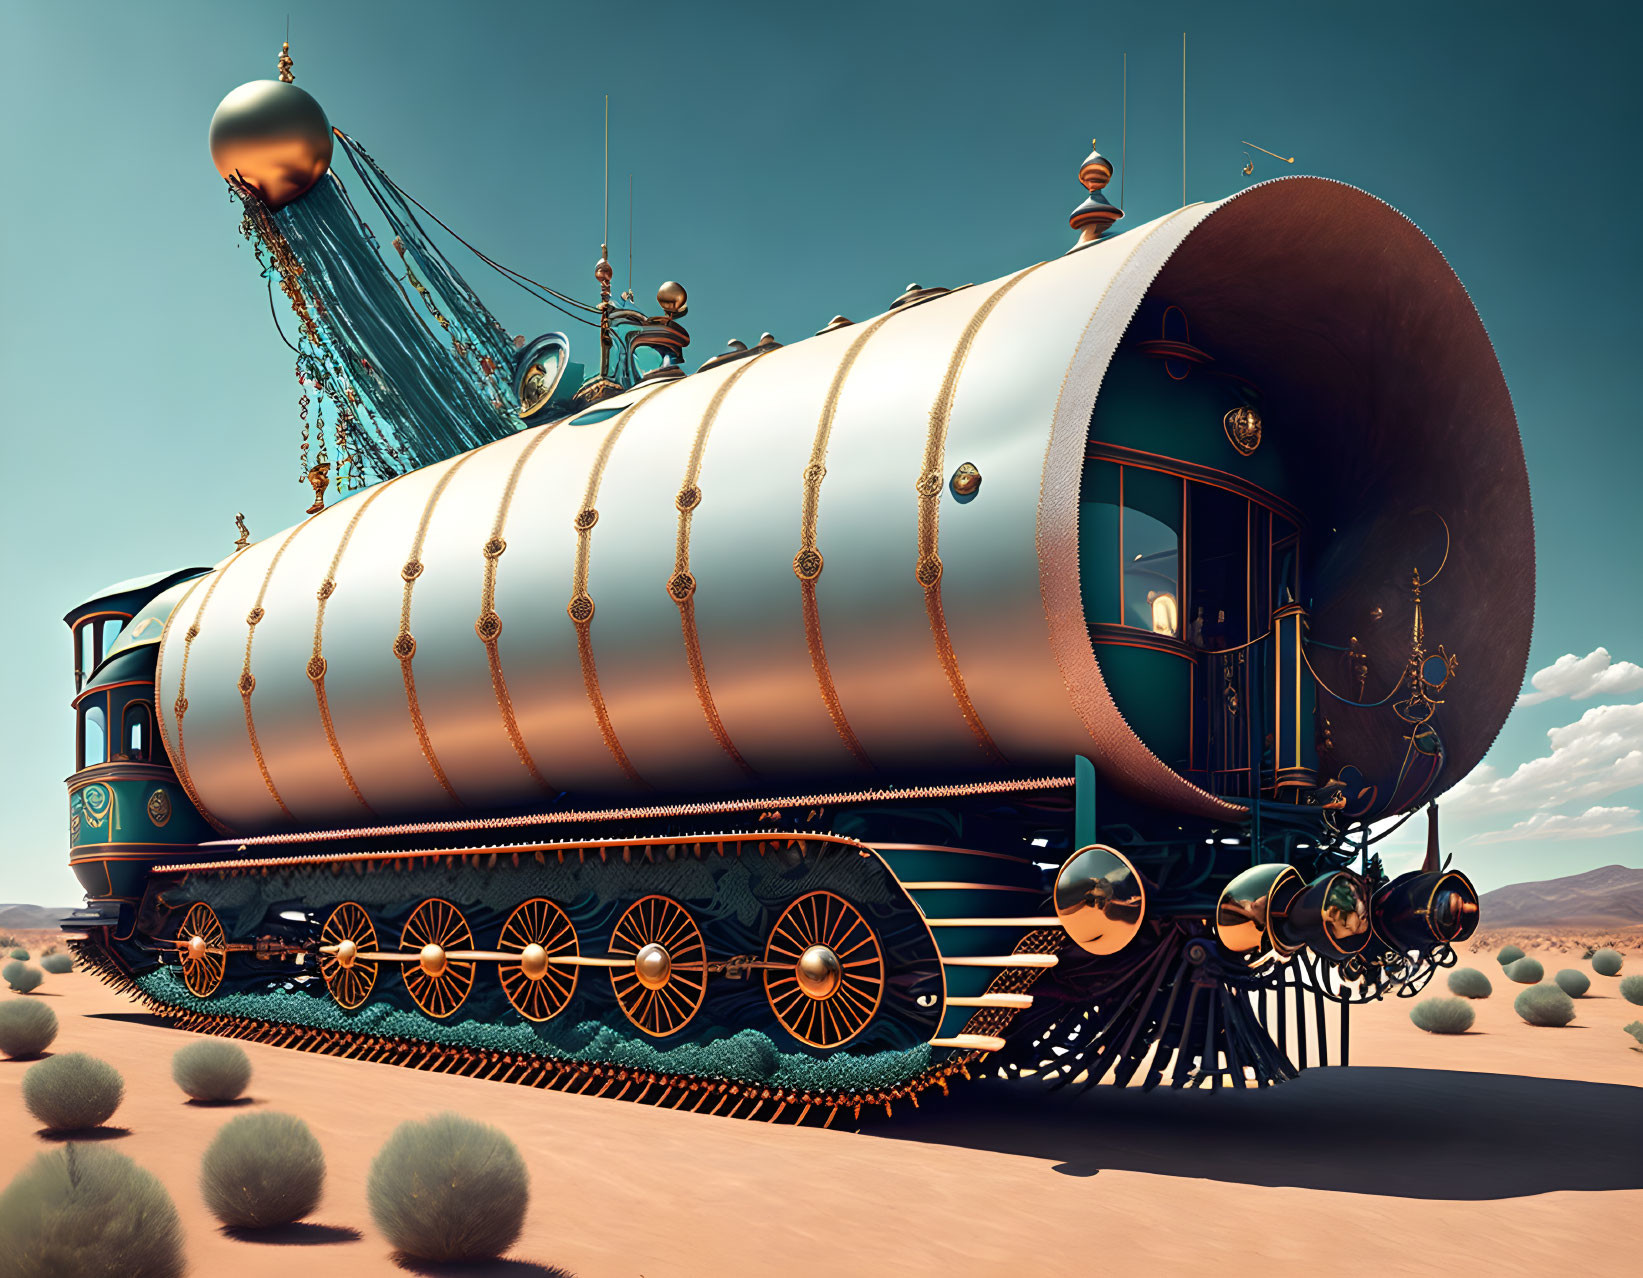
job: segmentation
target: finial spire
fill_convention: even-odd
[[[1123,217],[1123,212],[1101,193],[1112,175],[1112,166],[1109,160],[1093,148],[1080,167],[1079,180],[1089,193],[1087,199],[1075,209],[1069,218],[1069,227],[1080,232],[1077,247],[1093,242],[1101,237],[1115,221]],[[1096,142],[1092,138],[1092,149]]]
[[[282,44],[282,50],[278,60],[279,80],[284,83],[294,83],[294,78],[292,71],[293,61],[289,53],[289,42],[285,40]]]

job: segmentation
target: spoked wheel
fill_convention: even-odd
[[[520,1015],[531,1021],[547,1021],[560,1013],[568,1004],[575,988],[579,967],[554,966],[553,957],[579,955],[576,931],[564,911],[552,901],[539,898],[523,902],[510,914],[501,931],[498,950],[519,956],[517,962],[502,962],[498,968],[505,996]]]
[[[418,962],[405,965],[403,975],[408,992],[419,1008],[433,1018],[441,1019],[449,1016],[461,1006],[473,984],[475,964],[472,960],[457,960],[449,957],[449,951],[471,951],[474,945],[471,930],[459,909],[445,900],[432,898],[417,906],[403,928],[400,949],[420,951]]]
[[[214,910],[203,902],[195,902],[187,911],[176,942],[184,979],[188,989],[197,997],[204,998],[213,993],[221,982],[226,967],[226,935]]]
[[[765,990],[775,1017],[795,1038],[814,1047],[833,1048],[851,1040],[870,1022],[880,1003],[884,987],[884,962],[875,934],[855,906],[829,891],[816,891],[796,899],[779,918],[766,945],[765,961],[791,967],[765,969]]]
[[[326,988],[338,1005],[349,1010],[356,1009],[365,1003],[374,987],[379,963],[359,956],[377,951],[377,937],[369,916],[361,906],[352,902],[344,902],[332,911],[322,930],[319,965]]]
[[[661,1038],[676,1032],[692,1019],[704,999],[706,986],[705,947],[700,930],[685,907],[665,897],[652,894],[631,905],[615,926],[609,949],[613,958],[632,960],[632,966],[611,968],[611,979],[618,1002],[627,1018],[645,1034]]]

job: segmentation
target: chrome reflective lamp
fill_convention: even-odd
[[[209,142],[296,362],[291,525],[199,547],[197,564],[112,584],[74,608],[76,753],[69,789],[70,863],[88,895],[70,943],[88,967],[178,1025],[290,1046],[734,1116],[826,1125],[901,1106],[981,1072],[1030,1084],[1265,1085],[1344,1057],[1352,1005],[1423,986],[1479,924],[1477,893],[1439,854],[1434,802],[1483,756],[1521,687],[1533,604],[1533,534],[1526,472],[1506,382],[1466,290],[1425,235],[1380,200],[1335,180],[1288,177],[1138,220],[1111,201],[1112,163],[1094,150],[1077,166],[1066,253],[1033,261],[1038,226],[1022,226],[1017,269],[990,281],[885,286],[875,302],[817,296],[808,337],[736,339],[692,366],[686,289],[663,279],[652,315],[614,285],[608,228],[583,227],[593,280],[556,288],[469,245],[437,192],[409,193],[294,80],[286,48],[278,78],[233,90],[212,119]],[[1424,808],[1433,815],[1424,867],[1390,879],[1373,853],[1370,824]],[[506,329],[482,296],[500,278],[532,295],[538,336]]]

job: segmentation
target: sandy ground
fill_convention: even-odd
[[[1616,979],[1597,977],[1571,1028],[1529,1028],[1511,1012],[1512,987],[1487,956],[1467,956],[1496,983],[1470,1035],[1443,1039],[1414,1029],[1404,1000],[1353,1013],[1353,1068],[1314,1070],[1282,1088],[1233,1093],[1096,1090],[1075,1096],[981,1082],[853,1132],[755,1124],[323,1057],[246,1043],[255,1068],[249,1104],[221,1109],[188,1104],[169,1079],[169,1054],[191,1038],[144,1015],[83,972],[49,978],[41,991],[63,1023],[54,1051],[93,1051],[124,1072],[128,1096],[104,1138],[163,1178],[185,1219],[192,1274],[289,1275],[300,1267],[331,1275],[404,1274],[371,1224],[363,1185],[371,1157],[399,1121],[451,1109],[506,1128],[529,1161],[534,1191],[525,1234],[505,1263],[448,1272],[542,1278],[564,1271],[586,1278],[770,1275],[1113,1275],[1212,1272],[1219,1278],[1384,1274],[1635,1275],[1643,1226],[1643,1055],[1618,1028],[1643,1013],[1618,997]],[[330,1161],[326,1197],[310,1222],[263,1243],[224,1236],[204,1209],[195,1183],[200,1156],[215,1131],[235,1114],[263,1108],[299,1114],[313,1127]],[[18,1094],[26,1063],[0,1060],[0,1147],[13,1167],[52,1143],[37,1131]],[[1550,952],[1549,972],[1579,959]],[[1627,970],[1643,971],[1643,953],[1629,954]]]

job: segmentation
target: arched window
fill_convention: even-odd
[[[105,762],[107,758],[106,716],[102,707],[93,705],[86,708],[83,713],[82,724],[80,769]]]
[[[150,758],[153,729],[153,712],[150,702],[137,700],[127,704],[123,712],[122,748],[127,757],[132,760],[144,761]]]

